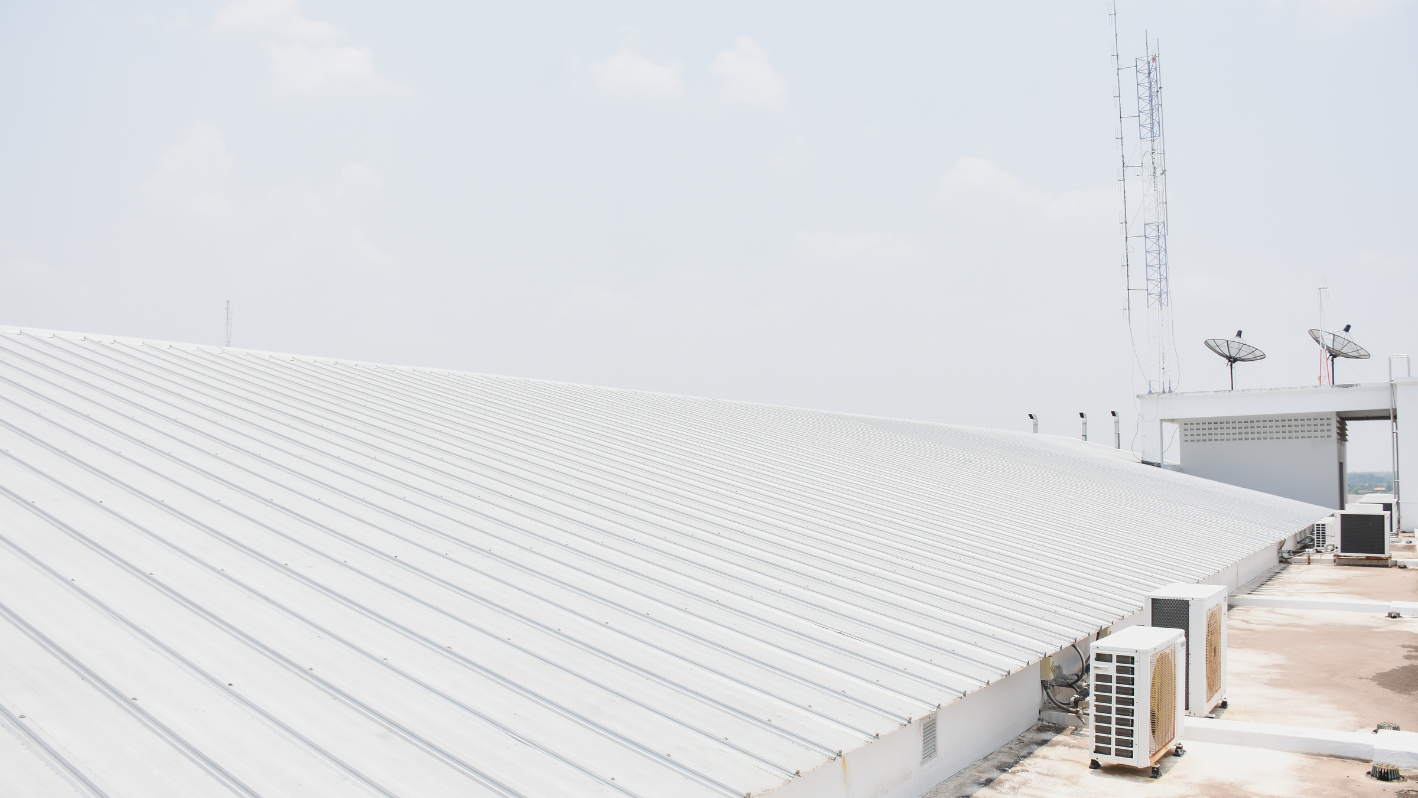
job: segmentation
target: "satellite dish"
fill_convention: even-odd
[[[1234,390],[1234,365],[1238,362],[1251,362],[1261,360],[1266,357],[1265,353],[1256,347],[1246,343],[1242,339],[1242,331],[1238,330],[1233,338],[1227,339],[1207,339],[1204,343],[1212,351],[1226,360],[1230,369],[1231,381],[1231,389]]]
[[[1335,361],[1339,358],[1358,359],[1370,359],[1370,353],[1347,336],[1352,325],[1346,324],[1341,334],[1317,329],[1308,330],[1310,335],[1326,352],[1330,361],[1331,385],[1334,384]]]

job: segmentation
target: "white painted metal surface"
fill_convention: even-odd
[[[0,765],[0,793],[129,796],[745,796],[788,784],[947,705],[1140,608],[1144,594],[1163,583],[1203,579],[1300,530],[1321,508],[1137,464],[1113,449],[1043,436],[445,371],[393,367],[246,351],[0,328]],[[992,498],[1004,487],[1019,498],[1005,505]]]

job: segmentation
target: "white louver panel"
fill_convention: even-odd
[[[937,736],[937,714],[933,713],[922,719],[922,759],[923,763],[935,757],[938,751]]]

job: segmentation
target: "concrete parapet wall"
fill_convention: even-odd
[[[1243,586],[1279,563],[1279,547],[1293,545],[1294,535],[1266,547],[1227,568],[1199,581],[1199,584],[1218,585],[1227,587],[1229,593],[1234,594]]]
[[[1038,722],[1040,688],[1037,666],[1030,666],[937,710],[937,756],[922,764],[922,717],[815,770],[763,794],[775,798],[917,798],[938,783],[1003,746]]]
[[[1373,761],[1397,766],[1403,769],[1418,768],[1418,733],[1387,730],[1378,730],[1375,735]]]
[[[1347,732],[1313,728],[1188,717],[1183,738],[1194,741],[1238,745],[1313,755],[1337,757],[1395,765],[1401,768],[1418,768],[1418,733],[1388,730]]]
[[[1376,734],[1366,732],[1346,732],[1300,727],[1189,717],[1184,732],[1185,740],[1247,746],[1306,754],[1347,758],[1365,761],[1373,761]]]
[[[1230,597],[1229,602],[1231,606],[1264,607],[1269,608],[1351,612],[1375,614],[1397,613],[1407,617],[1418,616],[1418,602],[1402,601],[1380,601],[1356,599],[1338,599],[1322,597],[1280,596],[1262,596],[1247,595]]]

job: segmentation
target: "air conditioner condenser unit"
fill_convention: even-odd
[[[1090,726],[1093,756],[1090,767],[1095,769],[1107,765],[1150,767],[1154,778],[1160,775],[1159,759],[1169,754],[1180,756],[1183,752],[1180,743],[1185,721],[1183,706],[1186,641],[1180,630],[1135,626],[1126,628],[1092,644],[1090,677],[1091,699]]]
[[[1227,609],[1228,592],[1225,586],[1177,583],[1165,586],[1149,594],[1146,605],[1146,623],[1151,627],[1181,630],[1186,640],[1188,652],[1184,672],[1184,708],[1187,715],[1206,716],[1225,700],[1226,691]]]
[[[1337,524],[1337,540],[1333,530],[1331,534],[1332,542],[1336,543],[1336,554],[1342,556],[1354,556],[1388,558],[1391,554],[1387,515],[1382,513],[1354,512],[1344,511],[1333,514]]]
[[[1317,521],[1313,526],[1312,534],[1313,540],[1313,549],[1317,552],[1322,552],[1336,540],[1333,534],[1336,528],[1336,518],[1331,515]]]
[[[1395,533],[1392,527],[1392,511],[1384,508],[1392,506],[1376,503],[1361,503],[1350,503],[1345,505],[1345,512],[1356,513],[1367,513],[1384,516],[1386,534],[1391,536]]]

